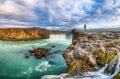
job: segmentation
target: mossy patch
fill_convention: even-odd
[[[74,72],[76,68],[74,65],[70,67],[69,66],[68,73],[69,74],[70,74]]]
[[[96,61],[98,65],[102,67],[103,66],[104,66],[107,61],[106,62],[107,55],[105,53],[100,50],[99,50],[95,53],[97,54]]]
[[[82,59],[80,59],[73,65],[68,68],[68,73],[70,74],[76,72],[81,72],[88,71],[92,71],[96,70],[92,64],[92,63],[89,62],[91,61],[84,59],[80,58]]]
[[[120,71],[119,73],[115,75],[113,79],[120,79]]]
[[[99,66],[102,67],[109,62],[117,55],[117,51],[113,51],[115,50],[105,53],[107,52],[103,52],[100,50],[99,49],[96,53],[96,61]],[[94,55],[94,57],[95,57],[95,56]]]

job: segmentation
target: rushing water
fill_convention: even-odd
[[[58,35],[54,34],[52,34],[49,39],[38,40],[28,41],[0,41],[0,79],[41,79],[42,76],[42,79],[50,79],[54,77],[61,77],[60,73],[61,74],[66,73],[66,69],[67,67],[63,58],[61,54],[63,53],[62,51],[64,51],[71,43],[71,37],[69,38],[67,37],[63,34]],[[106,69],[107,65],[101,69],[97,71],[93,72],[87,72],[83,74],[80,76],[79,74],[73,77],[70,78],[73,79],[112,79],[112,78],[120,69],[119,64],[120,66],[120,63],[118,63],[115,70],[116,70],[114,74],[110,75],[104,73],[105,69]],[[56,51],[58,52],[48,56],[46,60],[44,57],[40,59],[36,59],[35,57],[31,56],[28,57],[30,58],[25,58],[25,55],[28,54],[28,50],[32,50],[32,49],[40,47],[50,48],[54,45],[57,47],[53,48],[52,47],[52,52]],[[120,60],[120,55],[118,55],[118,60]],[[60,51],[58,51],[59,49]]]
[[[55,79],[53,78],[62,79],[113,79],[114,76],[119,72],[120,68],[120,62],[118,62],[115,68],[115,72],[112,74],[108,73],[110,74],[107,74],[105,73],[106,69],[108,66],[108,64],[107,64],[99,70],[92,72],[90,72],[78,73],[68,77],[64,77],[68,75],[69,74],[65,73],[64,73],[60,75],[46,75],[41,78],[42,79]],[[116,59],[120,61],[120,55],[119,53],[116,57]]]
[[[65,35],[52,35],[51,34],[50,39],[39,40],[27,41],[0,41],[0,79],[39,79],[42,77],[40,76],[49,75],[58,75],[62,73],[66,72],[66,65],[64,60],[61,54],[63,53],[60,51],[64,51],[71,43],[71,39],[66,39]],[[52,55],[49,55],[47,61],[44,57],[40,59],[36,59],[35,57],[31,56],[29,58],[25,58],[25,54],[28,54],[28,50],[31,50],[35,48],[42,47],[49,48],[53,45],[57,46],[51,50],[54,52],[55,51],[61,50],[57,53]]]

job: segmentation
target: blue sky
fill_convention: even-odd
[[[64,29],[69,30],[67,29],[79,28],[77,29],[83,28],[83,25],[86,24],[89,29],[98,28],[116,28],[120,27],[120,0],[0,0],[0,27],[5,27],[3,28],[10,27],[38,27],[50,29]]]

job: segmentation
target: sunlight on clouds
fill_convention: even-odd
[[[28,23],[22,22],[15,20],[4,19],[0,19],[0,23],[9,24],[23,24],[21,25],[26,24]]]
[[[21,13],[20,13],[22,8],[15,4],[15,3],[11,1],[7,1],[2,4],[0,4],[0,14],[10,14],[21,15]],[[16,8],[17,6],[18,8],[19,9]],[[13,7],[13,5],[14,5],[14,6]]]
[[[45,10],[46,6],[47,8],[47,3],[46,5],[45,0],[18,0],[27,6],[28,8],[33,9],[38,8],[44,10]]]
[[[89,0],[84,1],[86,0],[75,0],[67,1],[69,0],[64,0],[60,1],[62,0],[58,0],[55,2],[57,3],[53,5],[51,1],[51,4],[49,10],[50,17],[51,16],[55,15],[54,16],[54,18],[59,19],[65,20],[63,19],[72,20],[76,20],[76,18],[80,18],[78,19],[82,18],[80,17],[83,16],[81,17],[86,16],[85,12],[83,8],[84,6],[89,10],[91,10],[91,7],[94,2]]]
[[[34,25],[42,27],[52,29],[50,28],[59,29],[64,29],[68,27],[71,27],[68,29],[77,28],[81,28],[85,22],[88,26],[88,28],[102,28],[106,27],[107,28],[116,27],[120,27],[120,22],[119,24],[120,18],[120,0],[106,0],[102,1],[96,0],[2,0],[4,1],[0,1],[0,21],[1,19],[0,25],[4,26],[6,23],[6,26],[10,26],[8,24],[15,26],[20,26],[20,24],[23,28],[23,24],[25,27],[29,27],[29,25]]]
[[[7,0],[2,4],[0,4],[0,15],[4,15],[2,16],[7,15],[18,17],[19,17],[23,18],[28,19],[28,17],[31,19],[36,19],[37,18],[33,11],[31,11],[27,9],[23,6],[18,4],[13,1],[9,0]]]

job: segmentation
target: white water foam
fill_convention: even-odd
[[[39,64],[39,65],[35,67],[35,70],[41,72],[47,71],[48,68],[52,66],[47,62],[49,61],[43,61],[43,62]]]
[[[108,65],[107,65],[99,70],[94,72],[87,72],[88,76],[94,76],[95,74],[95,77],[93,78],[80,78],[83,79],[112,79],[120,70],[120,61],[119,63],[120,58],[120,54],[118,54],[116,58],[117,58],[118,62],[116,66],[115,71],[112,75],[105,74],[104,72]]]
[[[117,58],[117,63],[118,61],[116,68],[115,69],[115,73],[110,77],[114,77],[120,70],[120,53],[119,53],[116,58]]]
[[[50,34],[50,38],[47,40],[50,42],[62,43],[66,44],[70,44],[72,39],[72,36],[71,38],[67,38],[67,35],[65,34]]]
[[[62,41],[66,39],[66,35],[64,34],[50,34],[50,40],[57,41],[59,40]]]
[[[110,76],[106,74],[104,74],[104,72],[107,67],[107,65],[104,66],[104,67],[97,71],[93,72],[87,72],[86,71],[85,76],[89,76],[86,78],[80,78],[83,79],[111,79],[111,76]],[[92,77],[91,78],[91,76],[92,76]]]
[[[27,71],[23,72],[23,74],[28,75],[30,75],[33,71],[33,70],[30,66]]]
[[[69,74],[64,73],[60,75],[46,75],[40,78],[43,79],[65,79],[63,77]],[[70,79],[69,77],[68,79]]]
[[[115,71],[116,72],[112,75],[105,74],[104,72],[108,65],[106,64],[104,67],[97,71],[91,72],[85,72],[82,76],[78,75],[77,75],[73,77],[66,78],[64,77],[68,74],[64,75],[60,76],[62,75],[46,75],[41,78],[44,79],[51,79],[55,78],[64,79],[111,79],[118,73],[120,69],[119,64],[120,66],[120,62],[119,61],[116,67]],[[120,55],[118,55],[118,59],[119,58],[118,60],[120,59]]]

